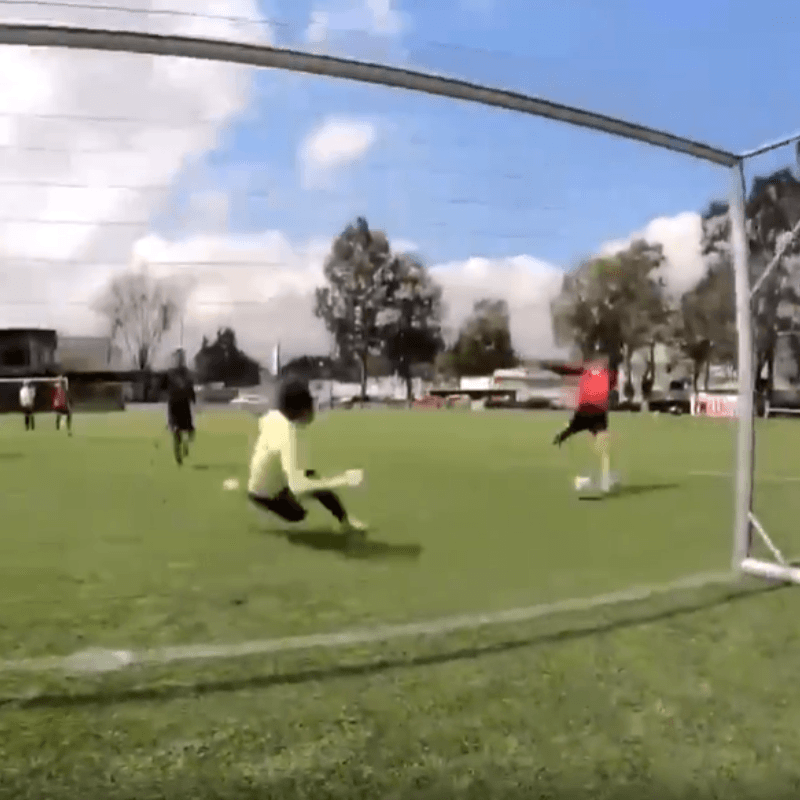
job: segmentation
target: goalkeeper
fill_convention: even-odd
[[[363,471],[355,469],[328,479],[319,478],[314,470],[303,468],[298,453],[298,432],[306,428],[314,419],[314,402],[307,385],[303,381],[290,380],[279,387],[278,408],[260,417],[258,438],[252,454],[247,492],[249,500],[258,507],[266,510],[286,521],[296,523],[305,519],[307,512],[301,501],[309,496],[323,505],[338,521],[341,532],[348,534],[364,534],[366,527],[348,515],[334,489],[359,486],[363,480]]]

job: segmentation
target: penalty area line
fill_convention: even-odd
[[[736,579],[735,574],[729,571],[698,574],[663,584],[636,587],[621,591],[500,611],[442,617],[414,623],[387,625],[329,633],[269,639],[227,644],[203,644],[175,646],[137,651],[92,649],[70,655],[38,658],[0,660],[0,673],[28,673],[54,671],[78,673],[97,673],[114,671],[134,666],[155,666],[183,662],[228,659],[314,649],[329,649],[357,646],[405,638],[434,637],[492,626],[525,622],[549,616],[589,611],[607,606],[647,601],[653,597],[702,588],[712,585],[730,583]]]

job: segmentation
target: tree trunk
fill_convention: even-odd
[[[413,403],[414,398],[413,394],[413,390],[411,370],[409,364],[405,363],[403,366],[403,376],[406,386],[406,399],[409,404]]]
[[[704,378],[704,390],[707,392],[709,389],[710,375],[710,371],[711,363],[709,358],[705,363]]]
[[[360,371],[360,387],[361,403],[365,402],[367,398],[367,369],[368,351],[361,351],[358,356]]]
[[[631,402],[635,394],[632,378],[632,359],[633,353],[632,348],[626,347],[624,355],[625,383],[623,390],[625,399],[627,402]]]

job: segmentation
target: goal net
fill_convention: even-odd
[[[730,215],[733,226],[731,259],[736,269],[740,341],[739,400],[740,425],[737,452],[737,507],[735,564],[743,557],[743,568],[746,573],[781,581],[800,582],[800,572],[793,561],[800,553],[800,537],[795,522],[799,510],[796,489],[800,480],[794,440],[800,433],[796,422],[800,404],[797,320],[800,307],[800,216],[797,201],[800,196],[798,173],[798,136],[792,136],[749,152],[742,162]]]
[[[179,345],[208,384],[237,380],[268,384],[271,353],[280,352],[280,373],[309,379],[322,397],[365,395],[364,402],[325,414],[301,442],[309,468],[325,474],[364,466],[368,487],[343,499],[374,530],[353,550],[321,504],[310,501],[302,524],[253,527],[244,496],[222,491],[222,485],[248,485],[246,444],[254,435],[253,419],[209,401],[198,424],[198,460],[177,471],[165,446],[164,415],[152,404],[93,424],[91,457],[78,461],[54,447],[35,469],[49,470],[63,497],[48,524],[38,496],[19,501],[20,556],[0,564],[0,588],[19,613],[0,636],[4,665],[54,663],[88,643],[127,655],[111,664],[255,654],[322,644],[333,646],[515,622],[640,600],[654,593],[728,580],[742,571],[794,579],[783,550],[792,551],[794,447],[777,456],[776,442],[796,436],[791,422],[768,419],[756,429],[774,443],[757,460],[755,512],[773,534],[768,545],[751,513],[755,347],[765,329],[752,327],[749,292],[758,277],[747,258],[753,178],[743,187],[740,159],[727,151],[652,129],[518,95],[327,60],[303,68],[440,94],[332,82],[323,77],[257,70],[256,65],[301,69],[285,52],[229,50],[224,42],[171,41],[182,60],[167,58],[146,35],[124,39],[98,31],[26,33],[46,51],[51,75],[71,74],[76,86],[0,110],[10,120],[0,170],[9,187],[3,219],[4,263],[38,278],[19,285],[4,311],[13,324],[114,339],[134,364],[156,370]],[[569,422],[575,395],[565,369],[603,355],[619,380],[610,398],[608,455],[617,486],[610,492],[576,491],[576,478],[596,479],[605,465],[593,431],[578,432],[557,447],[553,439]],[[331,96],[331,111],[312,118],[287,103],[271,129],[263,124],[270,97],[287,97],[300,80]],[[34,552],[30,529],[60,532]],[[78,91],[103,73],[109,92]],[[52,379],[36,379],[37,398],[52,390]],[[20,581],[36,560],[43,579]],[[418,405],[396,403],[410,387]],[[67,562],[71,581],[51,578]],[[472,402],[433,402],[454,395]],[[763,223],[785,224],[765,211]]]
[[[33,376],[22,378],[0,378],[0,409],[6,413],[22,410],[22,389],[26,386],[30,387],[33,397],[33,410],[38,413],[45,412],[54,412],[63,407],[63,397],[69,397],[69,379],[64,376]]]

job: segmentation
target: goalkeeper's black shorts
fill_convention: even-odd
[[[249,500],[259,507],[264,509],[289,522],[301,522],[307,517],[307,511],[290,488],[286,487],[270,498],[248,493]],[[317,476],[316,470],[306,470],[305,474],[309,479]]]

